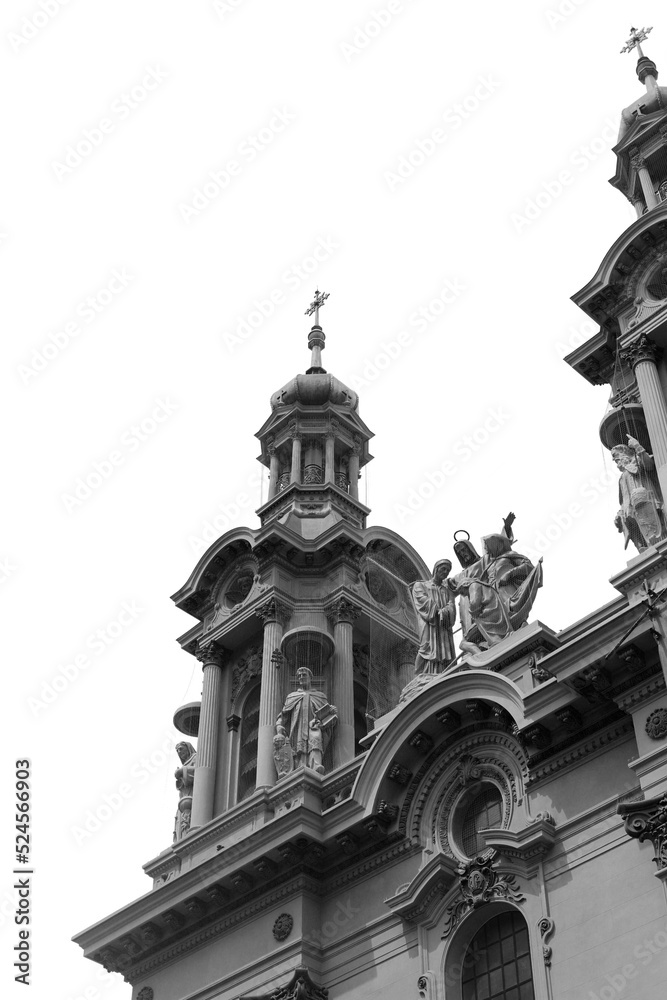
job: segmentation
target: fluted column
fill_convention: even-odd
[[[267,447],[270,458],[270,470],[269,493],[269,499],[273,498],[278,493],[279,465],[279,459],[276,447],[273,442],[268,442]]]
[[[256,787],[275,785],[277,775],[273,755],[273,739],[276,733],[276,720],[282,708],[280,693],[280,670],[276,667],[273,656],[275,650],[279,650],[285,624],[289,621],[292,610],[276,598],[272,596],[257,609],[256,614],[263,622],[264,630],[258,737],[258,749]]]
[[[658,206],[658,201],[649,172],[647,167],[645,158],[640,155],[632,156],[631,162],[632,166],[636,169],[640,182],[646,203],[649,210]]]
[[[644,334],[636,341],[625,348],[622,356],[632,364],[639,390],[657,473],[662,493],[663,501],[667,496],[667,406],[658,373],[657,364],[660,354],[660,348]]]
[[[196,655],[202,664],[203,674],[203,686],[197,750],[197,763],[194,774],[191,828],[199,827],[209,822],[213,817],[213,811],[219,728],[222,664],[225,651],[218,643],[214,642],[206,646],[198,648]]]
[[[299,483],[301,479],[301,437],[296,429],[292,434],[291,478],[290,479],[291,483]]]
[[[361,447],[361,440],[355,437],[355,442],[349,457],[349,482],[350,494],[353,498],[358,499],[359,493],[358,485],[359,479],[359,470]]]
[[[331,701],[337,707],[338,721],[334,734],[334,767],[340,766],[355,757],[354,698],[353,645],[353,625],[360,613],[360,608],[343,598],[339,598],[327,610],[327,617],[333,623],[335,650],[334,654]]]
[[[326,437],[325,456],[325,472],[324,479],[325,483],[331,483],[335,482],[335,436],[333,430],[329,430]]]

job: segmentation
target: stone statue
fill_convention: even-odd
[[[176,786],[179,792],[179,801],[175,819],[175,825],[173,838],[174,842],[186,835],[190,827],[194,773],[197,762],[197,755],[192,744],[188,742],[181,742],[176,745],[176,751],[181,761],[181,766],[175,770]]]
[[[412,601],[420,623],[420,645],[415,662],[415,674],[441,672],[456,656],[452,631],[456,620],[456,610],[453,591],[447,578],[452,568],[452,562],[446,558],[435,563],[431,580],[414,582],[412,589]]]
[[[277,723],[274,741],[274,758],[279,777],[289,772],[294,767],[307,766],[320,773],[324,773],[323,756],[330,738],[331,731],[337,720],[336,708],[328,703],[324,693],[312,688],[312,673],[307,667],[301,667],[296,670],[297,689],[288,695]],[[292,763],[289,767],[290,750],[292,754]]]
[[[504,532],[483,537],[483,555],[465,568],[450,581],[450,588],[461,597],[459,606],[463,635],[460,647],[462,652],[478,653],[497,644],[526,622],[535,599],[537,589],[542,586],[542,558],[535,567],[527,557],[512,551],[513,536],[510,528],[515,516],[511,515],[505,520]]]
[[[631,540],[640,553],[665,535],[665,526],[662,499],[652,456],[647,453],[637,440],[628,435],[628,445],[616,445],[611,450],[611,456],[621,473],[619,484],[619,500],[621,507],[615,518],[615,525],[625,537],[625,548]]]

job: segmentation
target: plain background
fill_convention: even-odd
[[[514,509],[518,552],[544,555],[544,584],[533,615],[559,630],[616,596],[607,581],[629,557],[612,522],[617,506],[615,471],[597,436],[609,389],[590,386],[560,359],[595,330],[568,298],[591,278],[609,246],[635,218],[632,206],[606,182],[616,166],[612,150],[621,109],[641,94],[633,55],[620,55],[632,18],[657,26],[644,49],[660,64],[667,42],[662,3],[627,4],[602,0],[449,4],[428,0],[397,3],[228,1],[70,0],[45,19],[36,0],[5,0],[0,17],[4,36],[0,240],[4,357],[1,379],[6,485],[0,548],[9,732],[2,775],[7,820],[0,843],[0,933],[3,979],[13,985],[13,760],[29,756],[34,764],[33,998],[130,998],[130,987],[84,960],[70,936],[151,888],[140,866],[170,844],[175,803],[172,712],[199,695],[200,667],[174,642],[193,622],[169,601],[220,527],[255,526],[260,494],[255,433],[268,416],[270,394],[308,365],[306,310],[316,285],[332,294],[321,316],[327,339],[323,365],[361,393],[360,414],[376,435],[362,490],[376,522],[403,534],[429,563],[451,554],[452,532],[465,527],[476,542]],[[209,178],[232,160],[241,165],[223,191]],[[277,304],[266,318],[253,313],[273,294]],[[135,609],[126,626],[115,626],[124,604]],[[493,431],[484,428],[492,410],[503,415]],[[197,215],[189,211],[198,188],[204,190]],[[253,314],[250,337],[237,334]],[[162,423],[149,421],[162,400]],[[445,306],[441,292],[460,289]],[[448,461],[456,472],[437,476]]]

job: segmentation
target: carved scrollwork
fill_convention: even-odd
[[[626,831],[628,835],[641,841],[650,840],[655,851],[654,859],[659,869],[667,868],[667,794],[637,803],[620,803],[617,808],[617,812],[624,818]]]
[[[542,939],[542,949],[545,966],[551,967],[552,950],[551,946],[547,943],[553,934],[555,927],[554,921],[549,917],[544,917],[539,920],[537,925]]]
[[[525,898],[516,884],[516,875],[498,872],[496,865],[497,852],[492,849],[457,868],[459,883],[457,896],[447,909],[442,937],[445,940],[466,914],[494,899],[503,899],[518,903],[523,902]]]

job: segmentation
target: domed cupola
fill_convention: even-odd
[[[325,335],[319,323],[319,311],[329,294],[317,292],[305,315],[316,315],[307,341],[311,352],[311,365],[305,373],[297,375],[270,397],[272,414],[257,434],[263,448],[258,460],[270,470],[269,499],[258,512],[263,524],[276,519],[304,537],[314,538],[342,518],[361,528],[365,527],[368,508],[359,502],[358,483],[361,468],[373,459],[368,450],[368,442],[373,435],[358,415],[358,395],[322,367],[321,353],[325,346]]]

